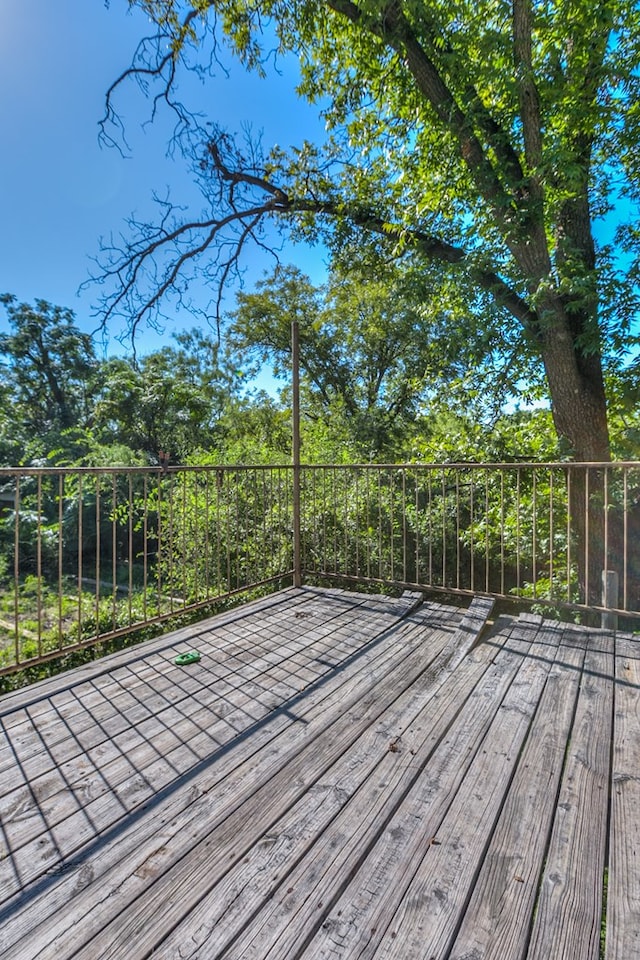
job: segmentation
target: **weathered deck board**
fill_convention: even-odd
[[[606,920],[606,960],[624,960],[629,957],[640,957],[640,641],[626,637],[616,637],[616,677],[612,774],[610,842]]]
[[[275,595],[0,700],[0,944],[9,960],[139,960],[151,956],[166,960],[309,960],[317,958],[392,960],[597,960],[605,870],[608,874],[607,960],[629,960],[640,953],[639,821],[640,659],[638,640],[556,623],[531,616],[499,619],[486,639],[477,642],[491,603],[477,598],[468,612],[408,595],[398,599],[306,588]],[[193,646],[203,654],[198,666],[177,669],[174,654]]]
[[[558,789],[573,717],[587,641],[585,633],[558,626],[560,633],[558,650],[550,671],[503,809],[490,840],[465,914],[450,955],[451,960],[462,960],[471,956],[486,960],[524,956],[530,933],[530,922],[537,896],[540,865],[543,861],[556,807]]]
[[[28,798],[23,790],[3,798],[5,808],[15,812],[4,820],[16,881],[24,884],[69,854],[184,772],[173,765],[170,753],[177,748],[184,760],[184,746],[190,746],[190,734],[206,731],[208,755],[332,668],[327,656],[344,657],[367,637],[367,629],[352,624],[354,615],[365,603],[370,610],[368,630],[376,632],[394,621],[394,612],[376,611],[380,601],[362,596],[358,599],[336,597],[330,618],[322,596],[309,605],[305,628],[288,613],[279,612],[260,619],[259,640],[254,631],[239,631],[207,664],[210,653],[206,634],[198,643],[204,662],[194,674],[172,664],[163,651],[155,672],[148,680],[150,699],[153,703],[154,684],[167,682],[161,670],[169,670],[181,688],[180,699],[170,706],[160,702],[156,713],[141,717],[138,711],[131,712],[127,702],[116,707],[106,698],[84,717],[75,709],[76,687],[72,721],[62,713],[58,730],[44,746],[44,753],[31,753],[23,768],[29,780]],[[62,768],[72,757],[78,758],[82,768],[47,803],[36,770]],[[253,666],[268,651],[276,651],[280,662],[288,666],[288,682],[277,684],[268,671]],[[316,665],[303,673],[295,658],[304,647],[303,665]],[[0,890],[8,882],[0,863]],[[219,703],[230,710],[224,717],[218,715]],[[191,765],[202,758],[192,750]],[[297,637],[289,636],[293,624]],[[80,734],[75,726],[80,717]]]
[[[613,636],[594,631],[587,651],[549,847],[547,851],[529,952],[531,960],[545,960],[552,956],[573,956],[589,960],[596,960],[599,956],[605,852],[608,810],[612,708]]]

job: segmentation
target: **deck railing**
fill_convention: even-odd
[[[292,573],[292,488],[290,467],[217,466],[158,469],[0,469],[0,675],[197,611],[245,590],[276,582]]]
[[[541,604],[543,608],[598,611],[613,625],[615,616],[640,617],[640,463],[473,464],[452,464],[277,466],[217,466],[132,469],[0,469],[0,673],[6,673],[202,609],[246,590],[286,581],[325,580],[415,587],[460,594],[482,593]]]
[[[640,463],[594,464],[554,463],[536,464],[459,464],[336,466],[307,466],[302,470],[302,573],[387,584],[392,583],[462,594],[484,593],[507,599],[529,600],[541,605],[638,616],[640,609]]]

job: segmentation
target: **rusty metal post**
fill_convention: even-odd
[[[293,478],[293,587],[300,587],[302,582],[301,537],[300,490],[301,469],[300,454],[301,447],[300,440],[300,381],[299,358],[299,330],[298,321],[293,320],[292,325],[292,456]]]

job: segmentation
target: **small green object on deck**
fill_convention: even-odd
[[[200,656],[199,652],[195,651],[191,651],[186,653],[180,654],[174,658],[173,662],[177,665],[186,665],[200,661]]]

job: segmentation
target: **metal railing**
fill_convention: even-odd
[[[543,609],[567,608],[640,616],[640,463],[580,464],[566,462],[537,464],[456,464],[308,466],[303,469],[302,508],[302,567],[304,575],[419,587],[461,594],[487,593],[503,599],[534,601]]]
[[[218,466],[157,469],[0,469],[0,674],[12,672],[204,608],[247,589],[276,582],[293,572],[291,533],[292,493],[290,470],[285,467]]]
[[[608,616],[640,617],[640,463],[460,464],[172,467],[168,468],[0,469],[0,675],[202,609],[246,590],[284,581],[322,580],[403,586],[464,594],[482,593],[541,604],[543,609],[597,610]]]

